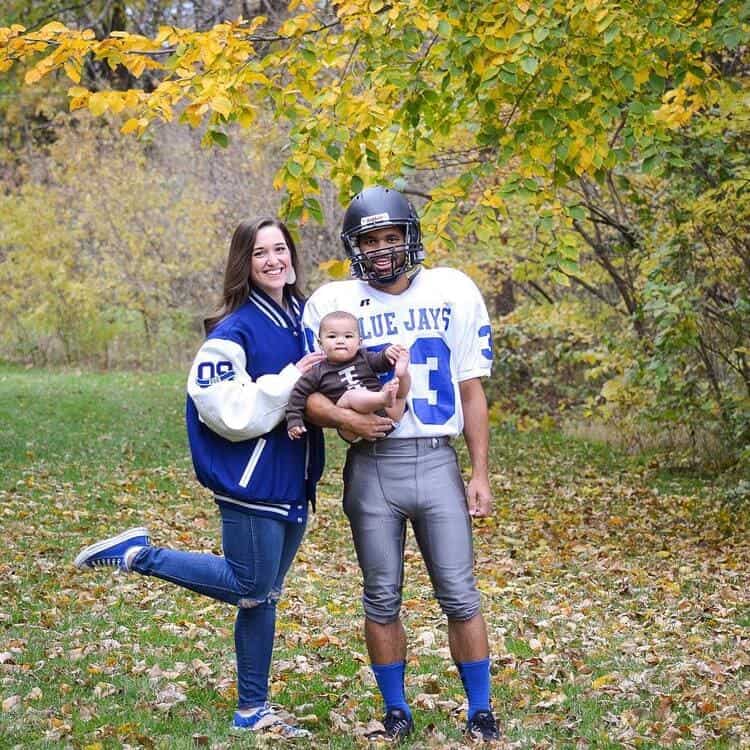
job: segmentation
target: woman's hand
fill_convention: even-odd
[[[325,354],[322,352],[313,352],[315,353],[308,354],[301,358],[295,365],[300,372],[304,374],[314,366],[325,359]]]

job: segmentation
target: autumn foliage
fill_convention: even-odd
[[[290,223],[335,222],[331,195],[344,202],[365,184],[384,182],[408,191],[419,205],[432,262],[449,261],[470,271],[496,306],[499,377],[492,387],[496,419],[532,425],[548,412],[609,419],[632,443],[653,432],[675,438],[674,445],[694,456],[711,449],[716,466],[748,460],[750,425],[748,201],[746,195],[748,10],[740,3],[624,2],[577,0],[484,3],[347,0],[336,3],[293,2],[273,15],[238,18],[227,3],[219,22],[203,28],[155,23],[149,34],[122,26],[105,34],[55,19],[28,30],[16,22],[0,30],[0,68],[36,86],[54,76],[66,86],[70,109],[108,118],[121,132],[145,138],[157,123],[178,122],[197,130],[204,145],[225,146],[242,131],[253,133],[274,119],[289,144],[276,164],[274,187],[284,196],[282,211]],[[324,267],[334,275],[346,271],[336,259]]]

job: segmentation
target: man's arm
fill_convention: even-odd
[[[480,378],[472,378],[459,383],[460,393],[464,417],[464,428],[463,433],[471,460],[472,472],[467,488],[467,503],[470,515],[477,517],[487,517],[492,511],[492,496],[489,484],[488,469],[489,428],[487,401]]]
[[[389,419],[373,414],[361,414],[353,410],[336,406],[330,399],[318,392],[314,392],[308,397],[305,413],[306,418],[311,422],[321,427],[334,427],[359,436],[367,440],[373,440],[384,437],[393,428],[393,422]]]

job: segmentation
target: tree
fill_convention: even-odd
[[[382,2],[378,0],[349,0],[329,6],[310,1],[290,4],[296,12],[275,31],[266,30],[264,17],[221,23],[204,32],[163,25],[154,38],[123,32],[98,41],[90,30],[72,30],[55,21],[32,33],[16,25],[0,32],[0,70],[8,70],[18,61],[29,64],[28,84],[60,69],[77,85],[87,60],[103,60],[113,69],[122,64],[137,79],[152,71],[160,80],[153,90],[98,91],[72,86],[71,108],[87,107],[98,116],[107,110],[132,114],[123,127],[124,132],[143,132],[152,120],[179,118],[195,127],[205,127],[206,140],[222,144],[231,121],[250,127],[263,106],[271,105],[278,118],[290,122],[292,149],[277,183],[288,191],[290,214],[319,216],[319,177],[328,174],[346,197],[370,180],[400,179],[407,188],[414,171],[450,166],[450,174],[431,190],[430,221],[437,232],[455,224],[456,205],[471,195],[482,226],[491,232],[507,195],[537,195],[564,212],[555,189],[585,174],[601,180],[615,166],[629,160],[635,148],[651,166],[670,157],[674,128],[717,99],[721,75],[711,61],[715,52],[740,43],[747,35],[747,9],[735,3],[705,4],[684,1],[611,3],[604,0],[547,0],[543,2]]]
[[[741,442],[746,440],[750,414],[746,401],[747,289],[733,276],[746,254],[745,239],[729,236],[729,205],[745,217],[743,150],[735,145],[722,150],[724,133],[746,114],[749,5],[736,2],[568,0],[505,2],[344,0],[330,4],[306,0],[289,4],[289,17],[230,19],[202,31],[164,24],[152,35],[121,32],[99,40],[93,32],[52,22],[32,32],[14,25],[0,31],[0,71],[22,66],[29,85],[53,75],[68,77],[71,108],[120,118],[122,132],[143,135],[154,121],[178,120],[202,131],[204,144],[225,145],[237,127],[252,128],[269,113],[288,130],[289,150],[274,185],[286,193],[286,218],[291,221],[324,220],[320,197],[332,181],[342,203],[367,183],[387,182],[410,193],[420,204],[432,257],[462,263],[507,303],[510,283],[533,304],[558,308],[538,315],[535,339],[542,342],[568,326],[562,351],[587,372],[588,381],[607,408],[638,406],[633,413],[696,424],[711,415]],[[81,76],[92,60],[126,70],[135,85],[127,90],[96,90]],[[729,168],[712,172],[712,159],[718,155]],[[688,232],[684,216],[694,217]]]

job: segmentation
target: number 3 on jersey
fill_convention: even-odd
[[[412,398],[412,404],[415,415],[423,424],[438,425],[444,424],[455,414],[455,395],[450,366],[451,351],[441,338],[424,338],[416,338],[411,348],[411,363],[416,364],[425,364],[429,367],[428,382],[429,389],[435,393],[435,404],[428,398]]]

